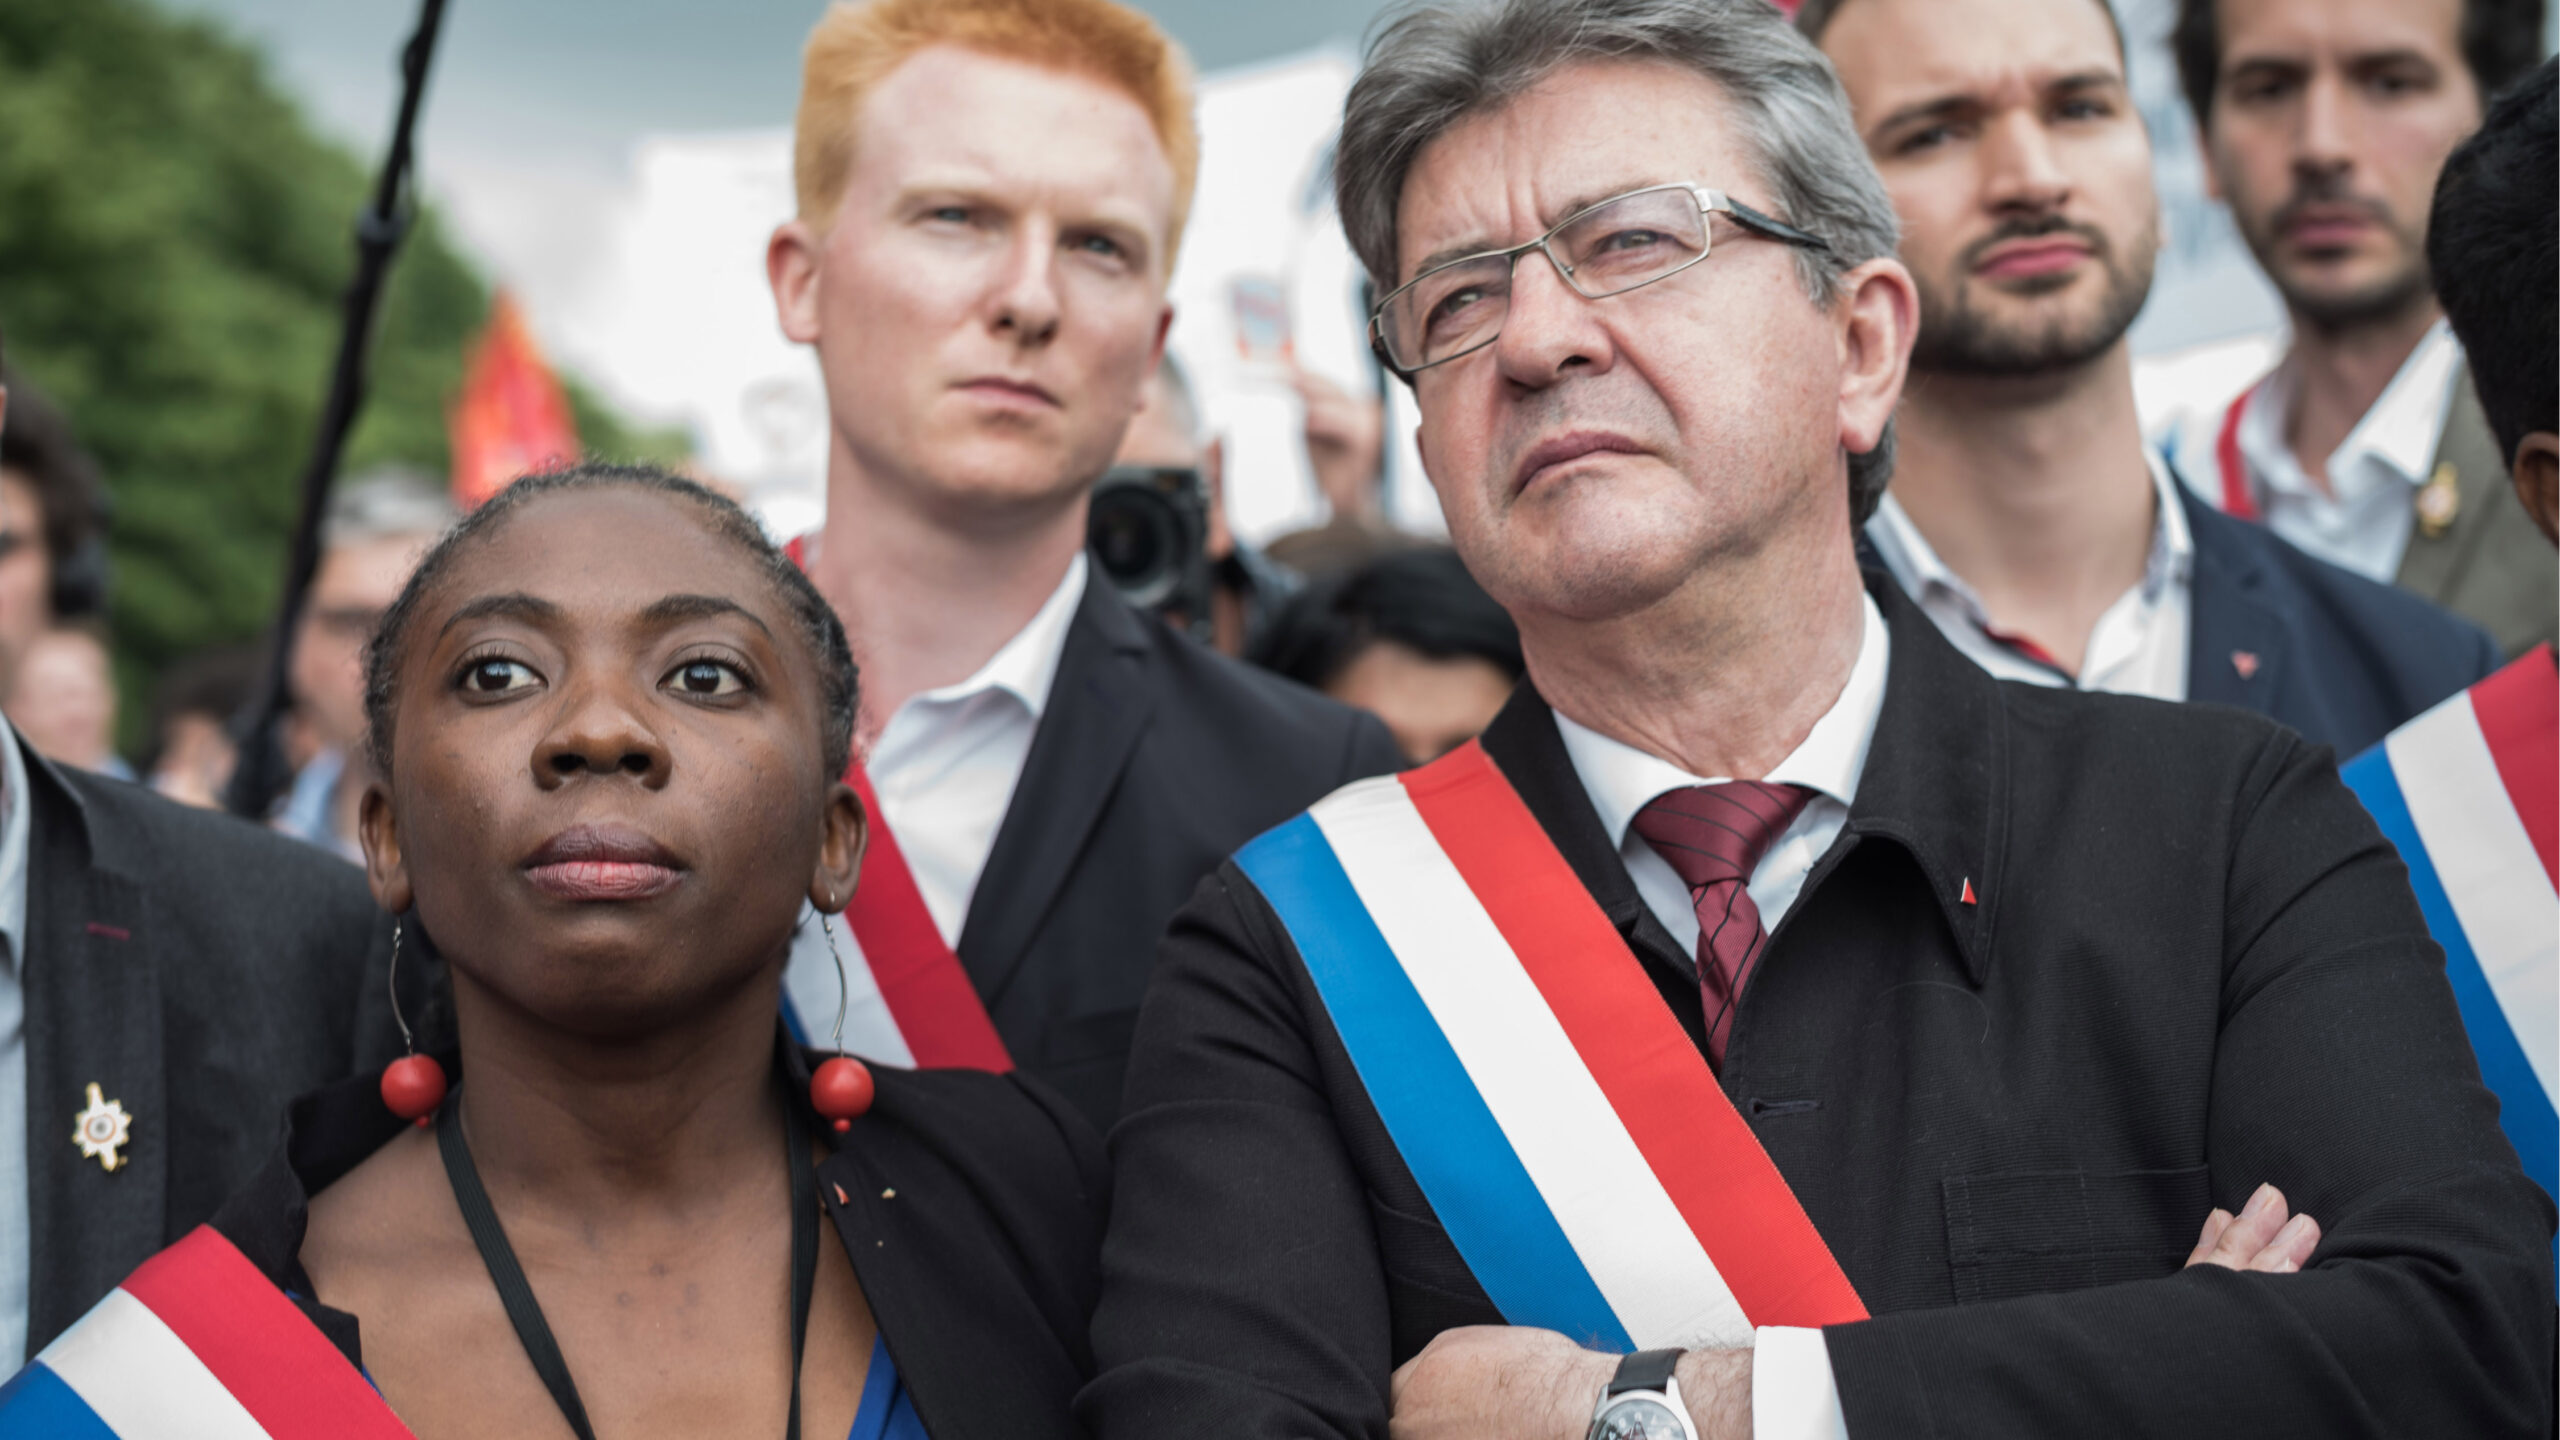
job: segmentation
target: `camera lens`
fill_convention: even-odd
[[[1138,486],[1113,486],[1095,494],[1089,522],[1089,547],[1114,587],[1140,607],[1153,605],[1169,591],[1176,578],[1174,561],[1179,537],[1177,519],[1161,496]]]

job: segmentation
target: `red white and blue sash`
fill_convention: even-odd
[[[847,1048],[876,1061],[920,1068],[970,1068],[1001,1072],[1013,1069],[1008,1052],[952,945],[945,941],[933,919],[859,758],[851,762],[843,779],[857,791],[868,817],[869,839],[855,895],[844,913],[844,961],[849,971],[864,970],[882,1002],[894,1034],[847,1035]],[[786,1014],[800,1040],[827,1044],[833,1007],[805,1014],[786,999]],[[805,570],[806,535],[786,544],[785,555]],[[833,966],[812,947],[811,968]]]
[[[2560,1111],[2554,1110],[2560,1072],[2560,678],[2550,646],[2540,646],[2468,691],[2432,708],[2341,768],[2342,775],[2400,851],[2430,931],[2445,952],[2447,972],[2484,1079],[2501,1101],[2501,1124],[2530,1176],[2550,1192],[2560,1195]]]
[[[1389,1134],[1457,1249],[1504,1317],[1609,1350],[1750,1343],[1755,1325],[1813,1326],[1865,1318],[1863,1305],[1786,1184],[1622,939],[1492,761],[1472,743],[1415,772],[1353,784],[1244,848],[1236,860],[1286,926]]]
[[[411,1435],[362,1374],[231,1242],[209,1227],[201,1227],[146,1263],[0,1389],[0,1440],[411,1440]]]

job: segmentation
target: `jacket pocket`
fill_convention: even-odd
[[[1949,1178],[1942,1183],[1955,1300],[1968,1304],[2152,1278],[2174,1272],[2185,1260],[2211,1206],[2208,1168],[2114,1172],[2061,1171],[2017,1172]]]

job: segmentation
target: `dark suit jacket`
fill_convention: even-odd
[[[27,943],[23,966],[29,1152],[24,1162],[31,1226],[30,1355],[81,1315],[139,1263],[214,1213],[272,1149],[278,1117],[293,1096],[344,1076],[376,1069],[399,1051],[385,986],[390,931],[356,868],[323,852],[229,816],[186,808],[135,786],[53,766],[26,749],[32,803]],[[134,1117],[122,1167],[110,1174],[71,1142],[90,1082]]]
[[[2370,580],[2308,555],[2263,527],[2231,518],[2198,499],[2185,484],[2175,484],[2193,540],[2188,699],[2241,706],[2273,718],[2342,755],[2357,754],[2415,715],[2484,678],[2503,663],[2497,644],[2477,625],[2409,592]]]
[[[1217,655],[1130,606],[1095,572],[1071,623],[1053,688],[955,947],[1016,1064],[1060,1091],[1100,1128],[1115,1117],[1135,1018],[1165,925],[1203,877],[1243,843],[1351,780],[1399,768],[1402,758],[1381,723],[1294,684]]]
[[[2245,713],[1995,682],[1952,649],[1914,605],[1880,585],[1893,646],[1884,706],[1847,826],[1780,923],[1739,1004],[1721,1080],[1876,1318],[1825,1331],[1851,1436],[2541,1436],[2553,1415],[2552,1210],[2503,1139],[2403,867],[2319,747]],[[1230,864],[1176,918],[1132,1061],[1094,1343],[1102,1374],[1079,1398],[1080,1415],[1103,1437],[1383,1437],[1389,1372],[1450,1326],[1501,1322],[1391,1143],[1291,943],[1252,884]],[[1693,967],[1640,899],[1537,694],[1524,687],[1483,742],[1696,1040],[1701,1015]],[[2286,1277],[2180,1267],[2210,1206],[2237,1208],[2265,1181],[2326,1227],[2311,1268]]]
[[[1095,1258],[1110,1182],[1098,1136],[1054,1094],[1018,1077],[963,1070],[909,1071],[877,1068],[874,1105],[842,1136],[819,1126],[830,1152],[816,1170],[820,1194],[913,1404],[933,1440],[1077,1440],[1068,1403],[1092,1368],[1085,1330],[1097,1286]],[[281,1146],[270,1142],[263,1166],[211,1221],[361,1369],[363,1318],[322,1304],[299,1259],[311,1199],[387,1143],[407,1124],[384,1107],[371,1080],[360,1078],[324,1088],[292,1104]],[[806,1107],[809,1053],[793,1047],[783,1055],[785,1093]],[[440,1057],[459,1082],[458,1055]]]
[[[2466,361],[2456,383],[2433,464],[2452,470],[2459,504],[2451,524],[2438,536],[2415,526],[2396,578],[2397,584],[2484,625],[2510,658],[2540,643],[2560,643],[2560,563],[2515,494],[2508,457],[2499,448],[2481,405]]]

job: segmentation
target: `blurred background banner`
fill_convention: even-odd
[[[522,474],[575,460],[580,454],[579,439],[566,396],[511,297],[503,289],[495,296],[487,325],[474,348],[451,419],[451,489],[456,506],[467,513]]]

